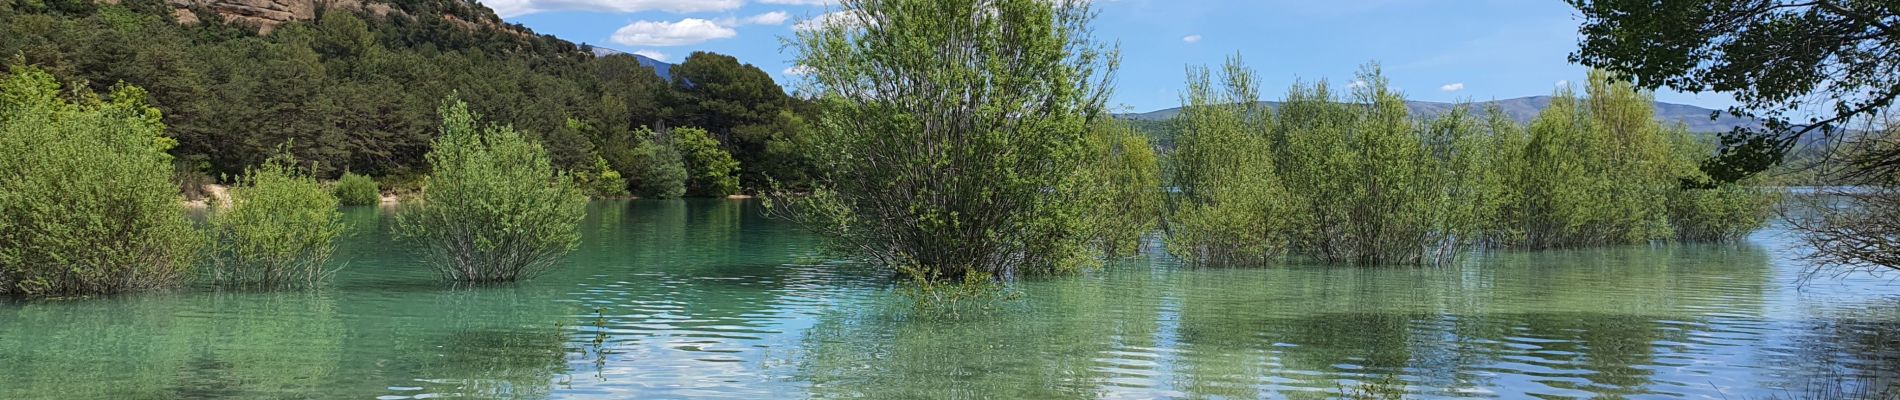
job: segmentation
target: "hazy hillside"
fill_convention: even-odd
[[[1720,118],[1711,120],[1709,116],[1717,110],[1682,104],[1655,102],[1656,116],[1659,120],[1683,123],[1693,132],[1725,132],[1737,127],[1760,127],[1759,121],[1730,116],[1724,113]],[[1551,96],[1533,96],[1471,104],[1474,110],[1481,112],[1485,107],[1495,105],[1511,118],[1522,123],[1528,122],[1551,103]],[[1453,103],[1418,101],[1406,101],[1407,105],[1415,115],[1430,116],[1449,111],[1459,104]],[[1120,114],[1122,118],[1134,120],[1157,121],[1173,118],[1180,111],[1179,107],[1142,113]],[[1279,102],[1263,102],[1270,107],[1278,108]]]

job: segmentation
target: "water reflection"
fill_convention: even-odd
[[[1362,382],[1397,380],[1415,394],[1435,396],[1575,396],[1701,393],[1763,377],[1764,367],[1734,354],[1772,345],[1759,339],[1775,330],[1762,305],[1770,285],[1767,254],[1754,247],[1681,247],[1557,253],[1493,254],[1445,269],[1358,269],[1311,267],[1272,269],[1182,269],[1163,258],[1113,268],[1082,279],[1027,283],[1024,309],[957,324],[907,319],[903,303],[855,307],[826,314],[806,338],[810,353],[801,370],[823,396],[917,397],[945,390],[1009,397],[1204,397],[1243,398],[1329,395]]]
[[[591,203],[581,246],[558,272],[521,284],[460,289],[439,283],[412,250],[389,238],[390,209],[350,209],[345,219],[359,227],[340,248],[342,271],[325,291],[277,293],[176,292],[56,302],[0,303],[0,398],[413,398],[443,396],[531,398],[797,398],[801,397],[1142,398],[1324,398],[1367,382],[1385,382],[1416,397],[1674,397],[1747,398],[1810,392],[1845,393],[1893,385],[1900,358],[1900,288],[1888,279],[1832,278],[1794,286],[1802,272],[1797,243],[1770,231],[1741,246],[1672,246],[1560,252],[1483,254],[1442,268],[1336,268],[1194,269],[1155,253],[1080,276],[1021,282],[1022,297],[997,312],[953,320],[920,318],[875,269],[853,264],[811,262],[816,239],[760,214],[756,203],[716,200]]]

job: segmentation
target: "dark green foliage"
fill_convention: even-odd
[[[376,181],[367,176],[347,172],[335,182],[334,195],[339,201],[342,206],[364,206],[378,204],[381,200],[380,189]]]
[[[801,101],[786,95],[767,73],[722,54],[697,53],[673,71],[677,80],[669,83],[628,55],[595,57],[577,45],[505,24],[476,2],[397,1],[388,15],[340,10],[320,11],[317,20],[283,23],[264,36],[205,12],[196,25],[175,24],[172,5],[156,0],[129,0],[115,4],[84,2],[27,2],[0,12],[0,55],[44,68],[61,80],[83,81],[99,92],[120,81],[146,88],[178,145],[170,152],[183,160],[203,161],[210,176],[236,176],[274,154],[279,145],[290,143],[292,155],[315,165],[318,178],[335,178],[345,171],[379,177],[414,176],[427,172],[425,159],[436,125],[436,101],[455,92],[476,112],[534,133],[560,170],[589,169],[598,155],[623,176],[631,176],[632,132],[643,126],[701,126],[746,168],[789,168],[785,171],[741,170],[742,184],[759,185],[768,175],[801,182],[809,167],[780,151],[806,130],[801,116],[783,114],[809,112]]]
[[[544,148],[508,126],[481,126],[466,104],[453,99],[442,107],[442,131],[428,156],[432,168],[421,199],[397,216],[399,233],[423,246],[431,264],[446,280],[464,282],[505,282],[534,277],[555,267],[562,256],[579,245],[578,225],[585,212],[586,196],[570,177],[554,168]]]
[[[1725,136],[1721,156],[1707,160],[1701,167],[1716,182],[1735,182],[1778,163],[1804,136],[1833,133],[1857,119],[1877,115],[1888,110],[1900,96],[1900,56],[1900,6],[1889,0],[1720,0],[1698,1],[1613,0],[1568,0],[1583,16],[1581,47],[1571,60],[1592,67],[1618,72],[1647,88],[1666,87],[1685,92],[1730,91],[1741,104],[1730,112],[1766,118],[1766,130],[1734,132]],[[1859,174],[1891,174],[1900,170],[1900,151],[1885,151],[1868,158],[1853,169]],[[1800,118],[1821,111],[1817,117]]]
[[[639,145],[634,149],[631,163],[634,165],[636,194],[642,197],[660,199],[677,198],[686,195],[689,173],[681,153],[669,138],[656,135],[643,128],[639,132]]]
[[[174,143],[164,135],[159,111],[144,104],[146,92],[131,86],[116,86],[107,99],[79,93],[69,102],[52,76],[35,68],[20,68],[0,83],[0,295],[53,296],[115,293],[173,286],[183,279],[204,239],[185,217],[177,187],[171,180],[172,158],[163,152]]]
[[[697,127],[706,130],[744,169],[737,171],[746,187],[764,187],[767,179],[801,184],[808,168],[782,150],[787,143],[801,140],[806,129],[804,120],[795,114],[800,104],[785,94],[769,74],[750,64],[745,64],[730,56],[703,52],[695,52],[670,70],[672,82],[673,125]]]
[[[345,231],[338,200],[290,157],[276,157],[249,171],[231,191],[230,206],[214,208],[210,217],[215,254],[204,276],[213,285],[248,288],[311,287],[320,284],[330,271],[325,265],[335,248],[334,240]],[[350,174],[345,177],[368,178]]]
[[[1087,2],[1030,0],[844,0],[844,18],[830,19],[817,29],[800,32],[794,47],[824,112],[811,141],[818,185],[811,195],[782,198],[772,204],[785,215],[828,237],[837,249],[918,280],[949,283],[1007,279],[1018,274],[1074,271],[1093,263],[1084,217],[1091,205],[1078,200],[1077,173],[1086,163],[1085,141],[1093,122],[1106,117],[1107,77],[1114,70],[1116,53],[1093,40],[1088,25],[1093,16]]]

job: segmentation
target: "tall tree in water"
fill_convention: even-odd
[[[1665,87],[1686,92],[1731,92],[1741,104],[1729,112],[1765,119],[1765,129],[1735,131],[1725,136],[1722,152],[1701,166],[1715,181],[1732,182],[1772,166],[1804,136],[1837,132],[1855,119],[1870,117],[1891,108],[1900,91],[1900,3],[1892,0],[1567,0],[1583,14],[1581,49],[1570,58],[1585,65],[1621,73],[1645,88]],[[1900,170],[1900,150],[1865,153],[1854,161],[1858,175],[1890,174]]]
[[[816,192],[787,203],[789,215],[827,235],[844,250],[923,281],[973,281],[1025,272],[1068,271],[1089,263],[1086,229],[1078,215],[1088,207],[1073,200],[1091,123],[1102,118],[1117,53],[1093,40],[1089,24],[1095,15],[1085,0],[843,0],[840,16],[811,22],[819,27],[801,32],[793,45],[824,110],[812,141],[819,176]]]

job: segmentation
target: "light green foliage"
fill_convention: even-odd
[[[334,195],[343,206],[362,206],[379,204],[381,197],[380,188],[375,180],[367,176],[350,173],[346,173],[335,182]]]
[[[1083,215],[1097,247],[1105,256],[1132,255],[1139,251],[1142,237],[1157,227],[1165,200],[1157,157],[1149,141],[1126,122],[1103,119],[1096,124],[1087,137],[1087,163],[1081,171],[1080,200],[1095,207]]]
[[[1291,207],[1274,167],[1271,144],[1265,134],[1270,112],[1260,105],[1255,76],[1236,61],[1229,62],[1220,74],[1220,87],[1215,87],[1214,73],[1204,67],[1190,67],[1183,110],[1173,123],[1172,140],[1176,147],[1170,158],[1170,178],[1180,194],[1170,198],[1167,243],[1170,252],[1197,262],[1227,264],[1261,263],[1285,253]]]
[[[1591,72],[1587,96],[1580,99],[1568,89],[1560,89],[1550,105],[1529,126],[1529,142],[1522,156],[1525,160],[1515,182],[1518,199],[1506,208],[1512,235],[1508,243],[1516,247],[1545,248],[1639,243],[1672,238],[1665,198],[1679,186],[1679,178],[1696,173],[1694,161],[1676,156],[1674,146],[1687,134],[1679,129],[1667,128],[1653,119],[1653,97],[1601,72]]]
[[[681,155],[689,175],[687,193],[694,196],[705,197],[723,197],[738,193],[739,180],[737,175],[740,165],[727,151],[719,147],[719,142],[713,139],[706,130],[695,128],[678,128],[670,131],[666,134]]]
[[[1736,182],[1718,182],[1699,169],[1688,169],[1685,176],[1679,177],[1681,186],[1670,192],[1666,199],[1667,214],[1676,240],[1688,242],[1723,242],[1740,240],[1764,226],[1781,200],[1782,194],[1770,184],[1768,176],[1759,175]],[[1715,153],[1714,146],[1706,141],[1698,141],[1683,135],[1675,137],[1673,155],[1682,163],[1698,163]]]
[[[145,105],[145,91],[129,86],[116,86],[107,100],[83,94],[71,102],[61,99],[61,88],[51,75],[33,68],[18,68],[0,84],[0,295],[52,296],[115,293],[171,286],[181,282],[204,238],[186,219],[177,188],[169,179],[174,168],[166,151],[174,142],[165,136],[158,110]]]
[[[1677,240],[1688,242],[1719,242],[1740,240],[1765,225],[1780,200],[1780,195],[1774,189],[1747,185],[1743,183],[1727,183],[1711,188],[1683,188],[1672,192],[1668,199],[1669,217]]]
[[[821,20],[817,29],[799,32],[793,47],[824,113],[810,141],[817,173],[816,194],[775,201],[773,206],[828,237],[835,248],[919,279],[956,283],[971,275],[1008,279],[1018,274],[1072,271],[1093,264],[1083,217],[1093,207],[1078,200],[1077,171],[1086,164],[1086,138],[1091,122],[1102,117],[1116,54],[1093,40],[1088,24],[1094,15],[1087,2],[1031,0],[844,0],[840,17]]]
[[[682,197],[686,192],[686,187],[689,176],[683,157],[669,138],[656,136],[649,130],[643,128],[636,132],[639,142],[633,150],[632,163],[637,169],[635,186],[639,196],[647,198],[664,199]]]
[[[1259,105],[1254,75],[1235,58],[1223,68],[1223,94],[1215,95],[1210,72],[1191,69],[1189,95],[1176,129],[1175,181],[1182,191],[1169,231],[1175,252],[1203,262],[1258,263],[1282,250],[1328,263],[1379,264],[1433,264],[1446,261],[1482,238],[1493,214],[1504,197],[1503,179],[1492,172],[1493,148],[1499,142],[1497,115],[1488,124],[1460,109],[1422,122],[1410,116],[1401,96],[1389,88],[1375,66],[1358,75],[1359,85],[1349,99],[1339,98],[1326,83],[1294,86],[1276,113]]]
[[[579,240],[578,226],[585,212],[586,196],[571,178],[555,169],[542,147],[507,126],[478,126],[477,118],[460,100],[451,100],[442,107],[442,131],[427,157],[432,167],[421,199],[397,216],[399,234],[420,244],[430,257],[430,263],[448,280],[470,282],[502,282],[533,277],[552,269],[563,255],[577,247]]]
[[[614,170],[604,158],[596,156],[591,169],[573,172],[576,180],[583,189],[585,193],[591,197],[604,198],[622,197],[627,195],[628,184],[618,171]]]
[[[334,240],[345,231],[338,200],[287,155],[272,158],[262,165],[251,169],[231,192],[231,206],[212,210],[210,218],[215,254],[204,276],[214,285],[245,288],[312,287],[320,284],[329,272],[324,265],[335,249]]]
[[[1492,214],[1494,202],[1488,200],[1499,180],[1485,174],[1491,134],[1462,107],[1434,118],[1419,120],[1410,115],[1400,94],[1390,89],[1376,66],[1369,66],[1356,78],[1360,84],[1349,99],[1336,98],[1325,84],[1292,89],[1272,131],[1277,165],[1289,196],[1295,205],[1293,243],[1298,254],[1331,263],[1374,264],[1434,264],[1448,261],[1479,237],[1483,227],[1482,216]]]

